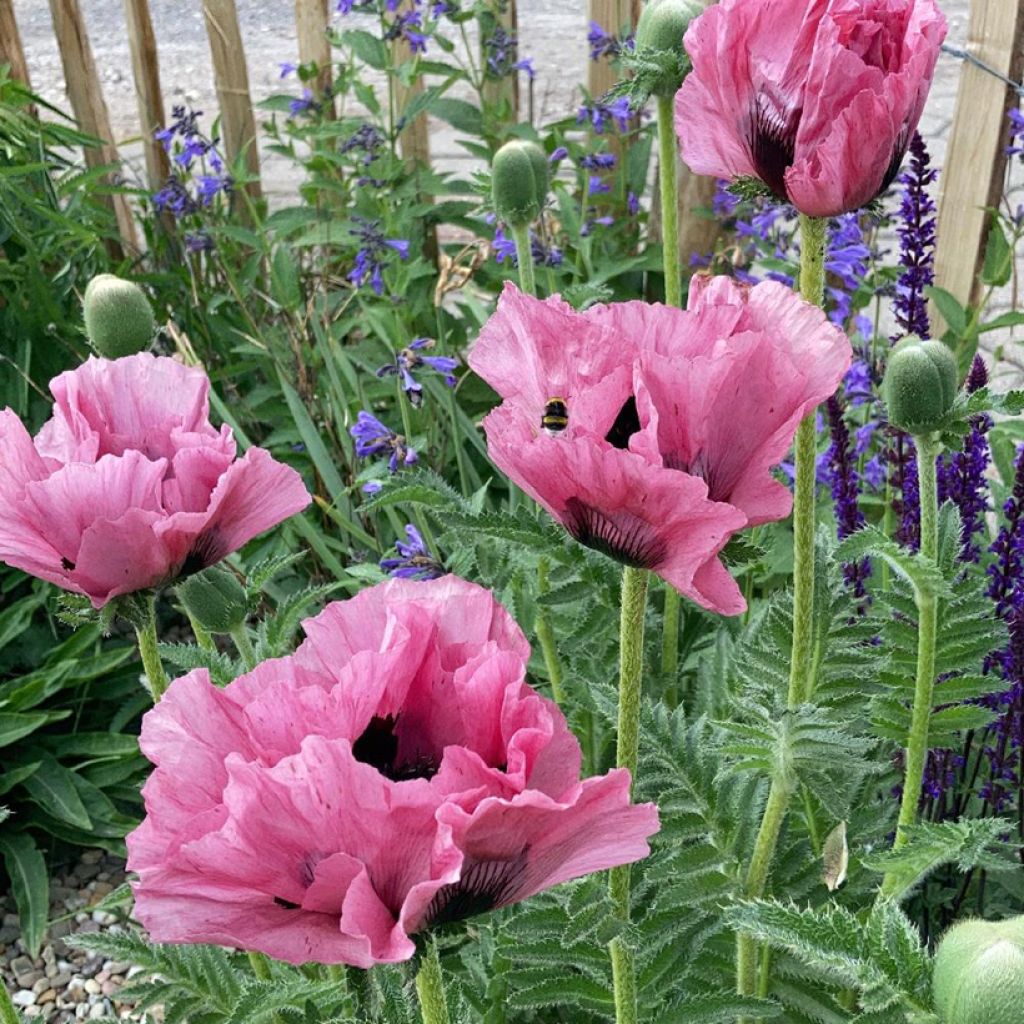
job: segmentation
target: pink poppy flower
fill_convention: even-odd
[[[946,20],[933,0],[721,0],[690,24],[684,43],[693,65],[676,98],[676,128],[685,162],[696,173],[733,179],[748,176],[759,178],[778,196],[809,216],[826,217],[859,209],[883,192],[896,177],[923,110],[940,48],[946,34]]]
[[[289,962],[346,963],[360,967],[409,959],[417,932],[513,903],[566,880],[643,858],[658,824],[655,806],[630,804],[628,771],[580,780],[581,751],[557,706],[524,684],[529,645],[518,627],[487,590],[450,576],[431,582],[392,580],[328,608],[305,626],[307,638],[294,655],[265,663],[222,690],[212,685],[204,669],[177,679],[143,722],[141,749],[157,766],[144,789],[147,817],[128,838],[130,869],[138,873],[135,912],[155,941],[220,943],[260,951]]]
[[[558,300],[537,301],[509,286],[470,354],[470,366],[500,392],[505,401],[485,419],[489,454],[497,466],[564,525],[577,540],[628,565],[650,569],[696,603],[722,614],[737,614],[746,608],[740,590],[718,557],[736,530],[788,516],[792,500],[789,492],[770,472],[785,456],[800,420],[835,391],[852,358],[848,340],[820,311],[773,281],[749,289],[724,278],[695,280],[687,312],[640,302],[618,303],[575,313]],[[551,398],[561,401],[567,421],[562,429],[544,429]]]
[[[116,596],[150,587],[217,562],[249,540],[309,505],[310,498],[298,474],[257,447],[236,460],[233,436],[227,425],[218,431],[208,422],[208,380],[203,371],[145,353],[116,360],[90,358],[80,367],[57,377],[49,384],[55,399],[52,417],[33,439],[11,409],[0,411],[0,560],[70,591],[87,595],[98,609]]]

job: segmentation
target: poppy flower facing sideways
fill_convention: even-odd
[[[720,0],[690,24],[684,41],[693,66],[676,97],[676,127],[684,160],[694,173],[733,179],[756,176],[778,196],[811,217],[827,217],[859,209],[881,194],[895,179],[922,114],[947,24],[934,0]]]
[[[428,582],[395,579],[334,604],[304,624],[307,638],[293,656],[269,661],[220,690],[201,669],[176,680],[143,722],[141,749],[157,767],[144,787],[147,818],[128,838],[130,870],[137,872],[135,913],[155,942],[215,942],[261,952],[292,963],[346,963],[359,967],[411,958],[415,934],[516,902],[563,881],[641,859],[659,825],[655,806],[630,804],[630,774],[623,769],[580,781],[581,751],[557,706],[525,685],[529,646],[520,629],[488,591],[452,576]]]
[[[311,500],[298,473],[256,447],[237,460],[231,428],[214,429],[208,418],[209,381],[203,371],[144,353],[115,360],[89,358],[84,364],[55,378],[49,385],[55,400],[52,416],[33,439],[11,409],[0,411],[0,560],[65,589],[88,596],[97,609],[118,595],[144,589],[214,564],[246,542],[306,507]]]
[[[508,284],[495,314],[482,330],[470,354],[469,364],[505,401],[484,420],[490,456],[499,469],[550,512],[580,542],[628,565],[652,570],[700,606],[724,614],[738,614],[746,608],[740,590],[718,557],[735,531],[788,516],[792,500],[789,491],[772,476],[772,470],[786,455],[800,421],[836,390],[852,358],[848,338],[817,309],[780,284],[768,281],[749,288],[724,277],[694,279],[687,311],[639,302],[616,303],[578,313],[558,298],[535,300]]]

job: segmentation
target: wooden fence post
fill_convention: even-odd
[[[325,110],[334,117],[334,100],[331,96],[332,80],[332,54],[328,32],[330,20],[330,0],[295,0],[295,16],[300,64],[316,63],[319,72],[314,85],[317,99],[325,102]]]
[[[954,295],[963,305],[978,298],[978,274],[984,258],[990,217],[985,208],[997,206],[1002,193],[1007,163],[1008,109],[1019,102],[1019,96],[1003,80],[970,62],[964,60],[944,171],[941,176],[937,235],[936,284]],[[1024,68],[1024,0],[971,0],[967,51],[1003,76],[1019,82]],[[937,335],[944,330],[940,315],[932,302],[930,311]]]
[[[87,166],[96,167],[117,164],[118,157],[90,43],[78,0],[48,0],[61,57],[69,100],[75,117],[82,131],[100,140],[102,145],[84,149]],[[105,197],[115,215],[121,239],[128,247],[137,248],[134,220],[126,196],[116,194]],[[107,247],[113,259],[122,259],[125,251],[115,240],[108,240]]]
[[[500,28],[512,36],[518,38],[517,0],[491,0],[490,9],[480,23],[481,29],[481,64],[486,74],[488,55],[485,44],[486,38],[485,31]],[[506,103],[511,112],[511,119],[515,122],[519,120],[520,103],[519,88],[519,72],[515,71],[501,78],[485,78],[483,91],[484,99],[490,104]]]
[[[612,35],[634,31],[641,11],[641,0],[588,0],[589,21],[596,22],[606,32]],[[589,61],[588,82],[588,91],[593,98],[598,98],[608,91],[617,81],[617,72],[608,60]]]
[[[244,166],[251,179],[245,185],[245,190],[254,202],[262,197],[257,131],[251,99],[247,66],[235,0],[202,0],[214,71],[215,84],[220,108],[222,136],[228,162],[233,166],[241,155],[244,159]]]
[[[430,160],[429,131],[428,120],[426,114],[420,114],[402,128],[399,138],[401,153],[407,162],[429,166]],[[395,109],[397,116],[401,117],[404,110],[424,89],[423,77],[417,77],[409,86],[405,86],[395,79],[392,84],[395,91]],[[392,58],[395,66],[410,59],[411,53],[408,43],[398,37],[392,44]],[[411,8],[410,0],[406,0],[396,9],[399,14]]]
[[[13,0],[0,0],[0,64],[10,64],[10,77],[31,89],[31,85],[26,61],[13,7]]]
[[[156,192],[164,186],[170,174],[170,162],[163,145],[155,139],[154,133],[165,127],[166,122],[161,90],[157,46],[147,0],[125,0],[128,36],[148,179],[151,191]]]

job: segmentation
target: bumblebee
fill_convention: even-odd
[[[568,410],[566,400],[560,397],[552,397],[547,402],[541,420],[541,427],[548,434],[554,436],[564,431],[568,425]]]

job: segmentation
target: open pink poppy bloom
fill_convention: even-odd
[[[726,615],[743,612],[746,602],[718,556],[736,530],[788,516],[792,497],[770,472],[785,457],[800,420],[836,390],[852,358],[848,340],[818,309],[772,281],[748,289],[726,278],[695,279],[687,311],[639,302],[618,303],[575,313],[558,300],[535,301],[508,285],[494,317],[484,327],[470,355],[470,365],[506,399],[485,421],[489,452],[496,465],[563,524],[577,540],[628,565],[650,569],[699,605]],[[554,398],[563,405],[566,423],[553,431],[546,413]]]
[[[71,591],[87,595],[98,609],[116,596],[143,589],[211,565],[309,504],[310,498],[298,474],[257,447],[236,460],[233,436],[227,425],[217,432],[208,419],[209,381],[203,371],[145,353],[115,360],[90,358],[80,367],[57,376],[50,385],[55,401],[52,417],[33,439],[11,409],[0,411],[0,560]]]
[[[746,176],[758,177],[778,196],[809,216],[826,217],[858,209],[873,200],[894,181],[922,113],[947,24],[934,0],[720,0],[690,24],[684,43],[693,65],[676,98],[676,126],[684,160],[695,173],[733,179]]]
[[[266,662],[221,690],[202,669],[176,680],[143,722],[141,749],[157,766],[144,789],[147,817],[128,839],[130,869],[138,873],[135,912],[155,941],[220,943],[260,951],[289,962],[346,963],[361,967],[410,958],[416,933],[516,902],[555,884],[645,857],[658,821],[655,806],[630,804],[628,771],[580,780],[581,750],[557,707],[523,682],[530,647],[517,625],[487,590],[450,576],[431,582],[392,580],[331,606],[304,625],[308,637],[293,656]]]

